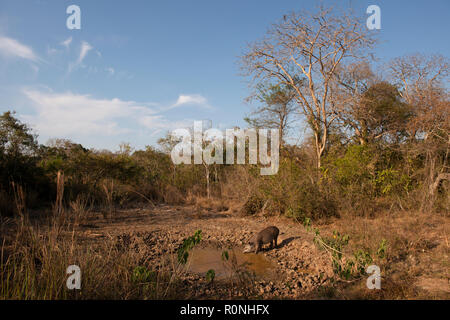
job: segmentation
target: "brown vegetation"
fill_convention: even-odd
[[[117,152],[90,150],[70,140],[56,139],[40,146],[34,134],[9,111],[0,116],[0,240],[1,244],[0,299],[186,298],[225,297],[269,298],[449,298],[448,240],[449,216],[449,132],[448,59],[441,56],[412,55],[397,58],[386,64],[385,73],[374,75],[366,54],[375,42],[357,19],[349,14],[338,15],[327,8],[315,13],[294,13],[286,16],[270,30],[266,40],[252,44],[242,58],[243,69],[254,78],[252,85],[261,104],[247,120],[251,126],[278,128],[283,140],[278,174],[271,176],[260,176],[259,165],[173,165],[169,153],[174,144],[168,137],[160,140],[162,152],[152,147],[134,151],[126,144]],[[254,281],[243,274],[239,281],[214,286],[212,272],[207,281],[203,276],[190,274],[174,255],[187,253],[200,239],[199,228],[205,240],[242,246],[244,238],[270,222],[292,238],[277,250],[262,253],[275,261],[281,276],[270,283]],[[365,267],[373,263],[381,266],[384,285],[380,292],[365,289]],[[83,271],[83,291],[69,291],[64,287],[68,264],[78,264]],[[301,144],[288,144],[288,130],[306,131],[306,135]],[[130,235],[123,231],[125,226],[145,233]]]

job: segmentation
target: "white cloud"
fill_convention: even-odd
[[[89,51],[94,48],[90,45],[90,44],[84,41],[82,43],[79,57],[77,61],[78,64],[81,64],[84,59]]]
[[[40,134],[59,137],[99,135],[104,136],[112,136],[128,132],[132,130],[122,123],[128,121],[135,123],[144,116],[150,115],[155,112],[143,104],[139,104],[133,101],[125,101],[117,98],[111,99],[98,99],[94,98],[89,95],[81,95],[68,92],[62,93],[44,92],[37,90],[25,90],[23,92],[32,103],[36,111],[36,115],[28,116],[24,116],[35,128]]]
[[[133,101],[122,100],[117,98],[109,99],[99,99],[86,94],[78,94],[70,92],[56,93],[48,89],[28,89],[21,90],[35,111],[27,115],[21,115],[22,119],[33,127],[41,137],[52,137],[67,138],[77,141],[87,141],[95,144],[103,138],[110,142],[124,136],[139,138],[144,136],[155,137],[159,134],[178,128],[187,128],[192,126],[194,120],[186,119],[172,121],[165,112],[170,108],[164,108],[158,103],[140,103]],[[175,105],[181,105],[193,103],[207,105],[206,99],[198,95],[193,97],[184,95],[180,95]]]
[[[171,109],[180,107],[185,106],[194,106],[209,109],[213,109],[211,105],[208,102],[206,98],[199,94],[194,94],[188,95],[184,94],[180,94],[177,100],[174,104],[161,108],[166,111]]]
[[[184,105],[191,105],[193,104],[203,106],[207,106],[207,99],[200,95],[196,94],[192,95],[180,95],[177,100],[177,102],[172,106],[175,107],[176,107]]]
[[[192,127],[194,120],[171,121],[167,119],[161,115],[145,115],[140,117],[138,121],[143,126],[147,128],[152,130],[154,135],[166,130],[171,130],[181,128],[187,128]]]
[[[10,57],[16,57],[36,62],[40,59],[36,55],[31,48],[21,43],[14,39],[2,36],[0,36],[0,53],[5,56]]]
[[[88,42],[84,41],[82,41],[80,52],[80,53],[77,60],[73,63],[70,63],[69,66],[69,70],[68,68],[69,73],[71,72],[80,65],[82,65],[82,63],[85,58],[90,50],[94,49],[93,48]]]
[[[110,67],[109,67],[105,69],[110,75],[114,75],[115,71],[114,68]]]
[[[61,42],[60,44],[64,46],[68,49],[72,41],[72,37],[69,37],[69,38]]]

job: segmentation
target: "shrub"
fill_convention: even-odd
[[[264,204],[264,200],[259,196],[255,194],[252,194],[247,200],[244,205],[242,209],[243,214],[248,215],[253,215],[257,213],[263,208]]]

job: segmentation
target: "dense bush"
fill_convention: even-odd
[[[285,146],[281,153],[279,170],[276,175],[260,176],[260,166],[254,165],[173,165],[168,154],[150,147],[132,152],[128,145],[117,152],[90,150],[69,140],[54,140],[45,145],[39,145],[28,127],[15,118],[12,113],[6,112],[0,118],[0,209],[2,215],[10,215],[17,210],[16,201],[18,189],[24,193],[26,207],[50,206],[56,198],[56,177],[59,172],[64,173],[64,188],[63,203],[67,206],[82,201],[110,211],[115,208],[149,202],[183,203],[189,198],[208,195],[205,172],[209,173],[211,195],[239,204],[243,213],[251,215],[261,212],[265,214],[279,214],[302,220],[336,216],[343,212],[360,215],[371,215],[381,208],[390,208],[394,204],[409,208],[421,206],[430,199],[424,196],[429,193],[427,175],[431,172],[427,168],[427,153],[417,148],[417,142],[393,143],[384,142],[367,144],[343,143],[343,134],[333,133],[327,155],[320,170],[314,166],[314,153],[308,143],[301,146]],[[433,200],[435,210],[448,210],[448,182],[444,180],[436,188]],[[447,161],[443,148],[436,153],[442,164]]]

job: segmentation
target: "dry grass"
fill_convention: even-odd
[[[15,218],[1,220],[0,283],[0,299],[150,299],[183,298],[182,293],[176,289],[183,268],[172,259],[171,263],[164,263],[156,270],[144,251],[125,250],[118,245],[117,239],[110,237],[100,242],[87,242],[79,228],[79,222],[88,220],[88,198],[79,197],[70,204],[71,212],[67,211],[63,206],[64,176],[58,173],[56,201],[48,218],[32,222],[27,213],[22,187],[14,185],[16,191],[16,204],[19,215]],[[66,270],[69,265],[78,265],[82,272],[82,290],[68,290],[66,286],[67,277]],[[136,277],[136,270],[143,270],[145,277]],[[107,188],[108,194],[112,194],[112,188]]]
[[[149,258],[148,252],[137,248],[146,248],[145,245],[123,247],[116,237],[108,236],[98,241],[91,242],[80,227],[81,222],[89,222],[91,209],[88,198],[80,196],[69,203],[70,211],[63,205],[64,177],[61,173],[57,179],[56,200],[48,219],[30,220],[25,203],[25,194],[21,186],[15,185],[15,204],[18,214],[15,219],[1,219],[0,286],[0,299],[162,299],[195,297],[194,289],[183,287],[181,280],[187,270],[174,259],[176,248],[173,241],[161,244],[167,251],[167,256],[159,261],[157,266]],[[371,217],[356,216],[352,214],[342,214],[340,218],[323,219],[317,223],[323,236],[332,236],[333,229],[350,236],[349,244],[344,251],[350,257],[355,250],[362,249],[371,253],[374,258],[374,263],[380,266],[382,274],[382,290],[366,290],[365,281],[339,282],[332,286],[322,288],[312,294],[312,298],[385,299],[450,299],[449,215],[425,214],[414,211],[391,211]],[[233,205],[239,202],[214,198],[208,198],[191,194],[184,200],[185,204],[193,206],[198,219],[209,212],[232,211]],[[82,269],[82,290],[68,290],[65,285],[67,279],[66,268],[74,263]],[[238,277],[230,282],[232,286],[243,286],[252,291],[251,281],[245,273],[236,272],[236,264],[229,260],[230,268]],[[385,258],[377,258],[375,253],[384,239],[388,243]],[[107,185],[104,193],[112,199],[113,185]],[[142,273],[136,279],[136,270]]]
[[[23,219],[26,213],[26,199],[25,194],[21,185],[14,183],[16,182],[11,182],[12,189],[14,194],[14,198],[15,208],[20,218]]]
[[[48,227],[41,227],[35,226],[29,221],[20,224],[18,219],[15,227],[9,228],[9,235],[3,239],[1,250],[0,277],[0,299],[154,299],[185,298],[186,293],[177,289],[178,281],[184,270],[173,258],[165,260],[156,269],[144,252],[132,250],[126,250],[119,245],[116,238],[111,237],[95,243],[86,243],[74,224],[70,225],[72,229],[67,225],[55,227],[54,222]],[[66,286],[67,277],[66,270],[69,265],[77,265],[81,268],[82,290],[68,290]],[[136,277],[135,272],[139,269],[145,271],[145,277]]]
[[[229,207],[223,199],[211,198],[200,196],[196,196],[189,194],[186,199],[186,203],[190,205],[194,206],[197,217],[200,218],[203,213],[208,212],[221,212],[229,210]]]
[[[344,297],[370,299],[414,299],[421,298],[426,299],[435,298],[446,299],[450,298],[450,267],[449,262],[450,250],[448,241],[450,226],[448,215],[426,214],[415,212],[398,211],[379,214],[374,218],[346,216],[334,220],[330,223],[321,227],[325,234],[331,235],[332,229],[351,236],[347,251],[348,255],[360,248],[371,252],[374,258],[381,242],[384,238],[387,243],[386,257],[382,259],[375,258],[374,263],[380,266],[382,275],[382,290],[378,291],[367,290],[364,284],[346,284],[338,294]],[[433,282],[432,291],[421,284],[427,281]]]
[[[70,202],[69,205],[71,209],[71,213],[75,221],[76,226],[77,224],[83,223],[87,221],[92,208],[92,203],[90,202],[88,197],[83,195],[84,194],[79,194],[75,200]]]
[[[110,179],[107,179],[102,182],[102,189],[104,193],[105,198],[105,202],[107,210],[105,213],[105,218],[111,218],[115,208],[114,207],[114,201],[113,197],[114,193],[114,180]]]

